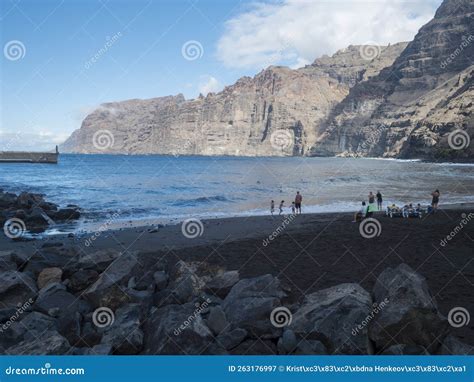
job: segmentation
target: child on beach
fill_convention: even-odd
[[[274,214],[275,208],[275,204],[274,200],[271,200],[271,206],[270,208],[272,217]]]
[[[292,212],[292,214],[295,214],[296,209],[295,208],[295,202],[292,202],[291,208]]]
[[[282,200],[279,206],[279,215],[281,215],[283,213],[284,201],[285,200]]]

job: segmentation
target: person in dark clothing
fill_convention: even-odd
[[[383,200],[382,195],[379,190],[378,192],[377,190],[376,199],[377,197],[377,202],[378,210],[380,211],[382,210],[382,206]]]
[[[440,193],[438,189],[437,189],[431,194],[432,196],[432,203],[431,203],[433,210],[433,212],[435,212],[437,211],[440,195]]]

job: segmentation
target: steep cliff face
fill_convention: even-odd
[[[473,147],[468,143],[474,132],[472,108],[474,97],[474,35],[474,2],[470,0],[446,0],[438,9],[433,20],[423,27],[413,40],[393,63],[368,80],[355,85],[344,99],[320,125],[317,142],[310,151],[312,155],[372,156],[460,160],[474,157]]]
[[[405,47],[407,43],[401,43],[381,48],[378,57],[364,57],[361,53],[363,46],[351,46],[338,52],[331,57],[325,56],[304,68],[294,70],[284,67],[270,67],[252,78],[246,77],[240,79],[233,85],[227,87],[221,92],[186,101],[182,95],[143,100],[131,100],[104,104],[85,118],[80,129],[75,131],[61,147],[62,151],[82,153],[179,154],[262,156],[267,155],[306,155],[308,151],[318,140],[318,125],[327,118],[335,106],[347,96],[351,87],[378,74],[381,69],[391,65]]]
[[[474,97],[474,0],[445,0],[437,11],[434,19],[420,29],[412,42],[395,44],[387,47],[367,46],[349,46],[330,57],[324,56],[304,68],[294,70],[284,67],[270,67],[252,78],[244,77],[221,92],[186,101],[182,95],[143,100],[132,100],[105,104],[86,117],[80,129],[74,132],[62,147],[62,151],[85,153],[144,153],[259,156],[313,155],[318,156],[364,156],[464,160],[474,158],[474,145],[470,145],[474,124],[472,109]]]

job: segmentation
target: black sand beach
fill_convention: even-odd
[[[149,227],[137,227],[97,233],[93,241],[90,234],[72,237],[58,236],[38,240],[14,242],[1,235],[0,250],[12,250],[29,254],[39,251],[76,252],[84,255],[106,248],[113,248],[122,252],[140,251],[153,253],[157,260],[164,259],[172,265],[179,260],[190,261],[201,261],[221,266],[228,270],[239,270],[241,278],[255,277],[269,273],[279,278],[289,291],[288,303],[300,301],[310,293],[342,283],[358,283],[371,292],[378,275],[385,269],[406,263],[426,279],[430,290],[437,302],[441,313],[446,316],[453,307],[462,307],[474,313],[474,260],[473,256],[474,222],[470,221],[460,229],[456,229],[463,218],[472,219],[474,208],[468,204],[449,209],[444,209],[420,219],[389,218],[380,213],[374,215],[381,227],[380,235],[373,238],[363,238],[359,230],[359,223],[352,223],[352,215],[347,213],[290,215],[219,219],[203,221],[202,235],[193,239],[183,236],[181,224],[157,228]],[[454,334],[467,344],[474,345],[474,329],[468,325],[453,330]],[[456,230],[455,236],[444,245],[440,242]],[[272,232],[279,232],[272,240],[268,239]]]

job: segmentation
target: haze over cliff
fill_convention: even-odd
[[[443,158],[463,159],[473,157],[472,149],[468,147],[458,150],[447,143],[449,134],[461,128],[468,140],[473,128],[472,116],[474,39],[473,2],[468,0],[446,0],[439,8],[433,20],[423,27],[412,42],[383,46],[350,46],[337,52],[332,57],[324,56],[305,67],[295,70],[279,66],[272,66],[252,77],[244,77],[218,93],[187,100],[181,95],[139,100],[105,103],[85,118],[80,129],[76,130],[62,146],[62,151],[82,153],[177,154],[264,156],[265,155],[323,155]]]

